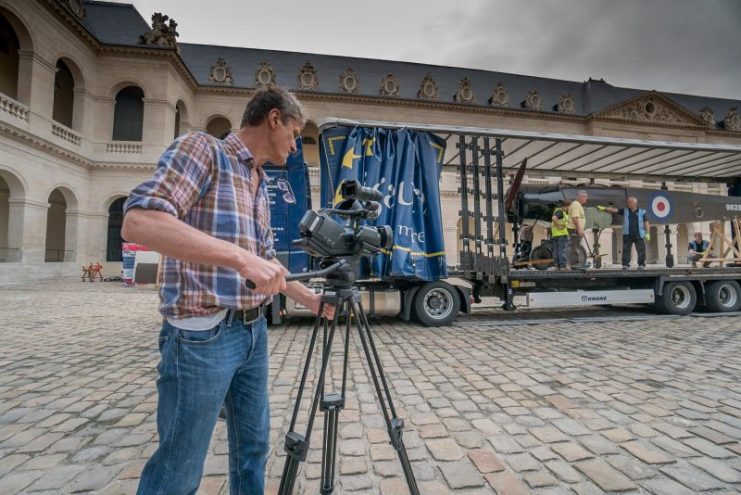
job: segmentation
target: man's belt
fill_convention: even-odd
[[[240,321],[244,324],[247,325],[252,323],[261,317],[263,313],[264,305],[260,305],[255,307],[241,310],[229,310],[227,317],[227,324],[230,324],[234,321]]]

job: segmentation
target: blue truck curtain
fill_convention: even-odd
[[[322,130],[320,152],[322,168],[322,202],[325,207],[333,206],[339,201],[339,186],[343,180],[356,180],[365,186],[379,190],[384,195],[378,218],[367,225],[389,225],[393,231],[393,248],[376,256],[371,263],[364,266],[362,275],[387,279],[400,278],[429,281],[445,278],[447,274],[439,191],[439,181],[446,142],[433,134],[402,129],[394,130],[376,128],[339,126]]]

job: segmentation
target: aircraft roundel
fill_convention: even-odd
[[[658,219],[667,219],[671,215],[672,211],[672,204],[668,196],[661,194],[657,194],[651,201],[650,206],[652,215]]]

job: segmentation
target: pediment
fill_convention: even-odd
[[[615,120],[633,123],[684,127],[707,128],[708,124],[701,116],[693,113],[669,98],[655,91],[635,97],[594,113],[589,118],[597,120]]]

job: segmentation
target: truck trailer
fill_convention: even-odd
[[[729,312],[741,310],[741,222],[741,197],[704,196],[692,194],[693,199],[667,189],[666,182],[713,182],[738,185],[741,175],[741,149],[739,145],[670,142],[465,127],[355,121],[332,119],[320,127],[321,207],[336,205],[341,182],[353,179],[382,193],[376,225],[389,225],[394,233],[393,246],[362,265],[360,287],[369,316],[394,316],[432,326],[449,325],[460,312],[470,312],[473,301],[485,296],[498,296],[505,310],[515,310],[515,296],[522,296],[526,307],[552,307],[633,304],[650,305],[662,313],[686,315],[702,304],[710,311]],[[591,191],[590,179],[647,179],[663,185],[644,199],[650,221],[664,226],[665,267],[650,267],[642,271],[601,268],[598,242],[590,248],[594,262],[589,269],[566,271],[537,270],[537,264],[517,262],[505,236],[506,229],[513,229],[515,241],[523,220],[507,209],[506,178],[522,178],[525,160],[529,176],[583,177]],[[298,222],[307,209],[311,209],[308,174],[301,155],[292,156],[286,169],[270,170],[276,199],[271,210],[280,258],[292,272],[311,270],[312,260],[289,243],[298,236]],[[723,239],[726,252],[712,261],[713,267],[676,266],[669,225],[691,219],[698,221],[717,220],[731,225],[731,234]],[[455,167],[459,182],[461,230],[458,265],[449,266],[443,245],[439,182],[442,167]],[[275,298],[272,314],[274,324],[287,315],[306,314],[289,300]],[[295,204],[286,204],[276,183],[280,175],[291,184]],[[612,193],[599,194],[585,207],[592,210],[607,197],[620,197]],[[568,197],[581,187],[563,188],[559,197]],[[538,196],[541,210],[557,206]]]

